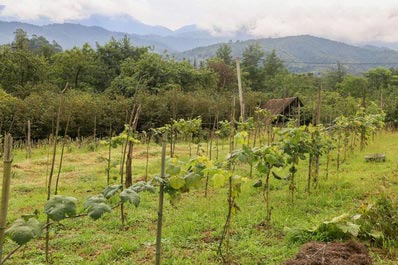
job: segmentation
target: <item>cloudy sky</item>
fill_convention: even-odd
[[[344,41],[354,42],[380,41],[389,42],[398,42],[398,0],[392,0],[328,0],[188,0],[0,0],[0,17],[10,17],[26,21],[33,21],[45,18],[52,22],[62,22],[66,20],[86,18],[93,14],[112,16],[127,14],[145,23],[152,25],[160,25],[175,29],[188,24],[197,24],[202,28],[217,32],[227,33],[236,31],[244,27],[253,35],[257,37],[272,37],[305,34],[321,36]]]

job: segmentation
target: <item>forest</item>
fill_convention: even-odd
[[[58,96],[67,85],[65,100],[65,109],[60,122],[65,124],[70,116],[69,134],[73,137],[85,137],[93,135],[94,126],[98,136],[107,136],[110,126],[120,132],[127,120],[129,110],[134,103],[143,104],[138,129],[143,130],[164,125],[173,119],[202,117],[204,126],[210,126],[216,119],[220,121],[229,118],[237,88],[236,64],[228,44],[222,45],[217,51],[216,56],[200,62],[184,60],[179,61],[167,54],[159,54],[152,52],[152,47],[137,47],[126,37],[120,40],[112,39],[104,45],[76,47],[70,50],[64,50],[55,41],[51,43],[43,37],[34,35],[30,39],[27,32],[16,30],[14,42],[0,47],[0,132],[11,132],[17,139],[26,137],[27,120],[31,122],[31,133],[33,139],[45,138],[54,131],[55,114],[59,103]],[[298,74],[289,72],[276,53],[264,54],[258,44],[250,44],[244,51],[241,59],[242,83],[247,115],[252,116],[256,107],[260,107],[270,98],[299,96],[305,105],[302,112],[304,122],[308,123],[313,120],[317,91],[322,88],[322,122],[329,125],[337,116],[354,114],[359,105],[367,105],[374,102],[386,112],[386,121],[394,127],[397,123],[398,69],[374,68],[360,75],[353,75],[348,72],[344,65],[337,62],[335,67],[318,76],[312,73]]]

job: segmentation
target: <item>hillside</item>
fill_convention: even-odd
[[[215,55],[216,51],[220,45],[229,39],[225,37],[215,37],[193,25],[187,26],[173,32],[168,36],[131,34],[107,30],[97,26],[87,26],[69,23],[38,26],[26,23],[14,22],[0,22],[0,45],[12,42],[15,30],[22,27],[29,35],[43,36],[50,41],[55,40],[65,49],[69,49],[75,46],[81,46],[87,42],[94,47],[98,43],[103,44],[107,42],[113,37],[120,39],[126,35],[130,38],[133,44],[139,46],[149,46],[154,47],[154,51],[160,53],[166,51],[178,59],[185,59],[201,61]],[[334,67],[337,62],[342,63],[351,73],[359,73],[378,66],[393,67],[398,67],[398,52],[390,49],[372,45],[360,47],[326,39],[307,35],[276,38],[266,38],[254,40],[238,41],[229,41],[234,57],[241,56],[245,48],[250,44],[259,43],[266,54],[275,49],[278,56],[284,60],[289,70],[296,72],[312,72],[316,73],[325,71]]]
[[[28,23],[14,22],[6,22],[0,21],[0,45],[12,42],[15,30],[21,28],[27,32],[30,36],[34,34],[39,36],[43,36],[50,41],[55,40],[65,49],[69,49],[75,46],[81,46],[86,42],[95,47],[96,42],[103,44],[109,41],[113,37],[120,39],[127,35],[136,46],[153,46],[156,52],[162,53],[166,50],[169,52],[180,52],[198,47],[222,42],[228,40],[225,38],[220,38],[212,37],[208,32],[197,29],[195,26],[188,26],[180,29],[174,32],[170,31],[170,35],[156,35],[152,34],[144,35],[133,34],[107,30],[101,27],[69,23],[59,24],[51,24],[43,26],[32,25]],[[148,28],[137,23],[136,31],[141,29],[144,33],[144,29]],[[132,23],[124,25],[133,27]]]
[[[296,72],[321,72],[331,68],[338,62],[342,63],[350,72],[357,73],[379,66],[394,67],[398,67],[398,52],[388,49],[369,46],[365,47],[359,47],[339,42],[317,37],[306,35],[301,36],[296,36],[277,38],[267,38],[254,40],[230,42],[228,44],[232,47],[233,56],[237,57],[241,56],[245,48],[250,44],[259,43],[265,53],[269,53],[274,49],[279,57],[283,59],[290,70]],[[191,60],[195,59],[200,61],[215,55],[216,51],[221,44],[217,44],[204,47],[197,48],[174,55],[179,59],[185,58]]]
[[[26,23],[14,22],[4,22],[0,21],[0,44],[6,44],[12,42],[14,37],[14,33],[16,29],[21,28],[25,30],[30,36],[34,34],[39,36],[43,36],[50,41],[55,40],[65,49],[69,49],[75,46],[81,46],[86,42],[95,47],[96,42],[103,44],[109,41],[113,37],[120,39],[126,35],[130,38],[134,45],[141,46],[155,46],[155,51],[162,52],[165,50],[174,51],[172,48],[154,39],[144,37],[140,35],[109,31],[97,26],[85,26],[77,24],[66,23],[62,24],[52,24],[44,26],[38,26]]]

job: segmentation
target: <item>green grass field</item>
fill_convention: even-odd
[[[323,159],[321,166],[321,176],[319,187],[309,195],[305,192],[308,161],[302,161],[297,176],[297,184],[298,188],[294,205],[290,202],[288,184],[271,178],[272,227],[265,228],[259,224],[265,219],[265,206],[261,192],[251,186],[257,178],[249,179],[244,183],[238,202],[241,211],[232,217],[231,254],[236,264],[280,264],[297,253],[300,244],[290,242],[284,228],[311,228],[323,221],[329,220],[344,213],[355,214],[360,206],[371,202],[383,193],[398,196],[398,133],[382,132],[363,150],[348,154],[337,176],[335,162],[331,162],[329,178],[325,179]],[[140,206],[136,208],[132,205],[127,206],[127,223],[122,227],[119,208],[95,222],[86,217],[62,220],[62,225],[53,225],[50,241],[51,255],[53,264],[154,264],[158,194],[142,193]],[[201,188],[183,195],[176,208],[171,206],[166,195],[162,245],[163,249],[162,264],[219,264],[220,260],[216,253],[227,210],[227,189],[210,190],[208,197],[204,197],[204,182]],[[44,223],[46,217],[43,210],[46,199],[46,177],[48,173],[48,149],[34,149],[30,160],[25,159],[25,150],[16,150],[13,165],[13,174],[8,219],[10,223],[23,214],[31,213],[36,209],[40,212],[39,220]],[[83,202],[87,196],[101,193],[106,185],[106,163],[102,158],[107,157],[107,147],[100,147],[94,152],[85,147],[70,145],[66,150],[61,176],[59,194],[78,197],[79,212],[83,210]],[[32,241],[9,260],[9,264],[38,264],[45,263],[44,247],[45,241],[43,236]],[[145,146],[139,145],[134,149],[133,174],[136,180],[141,179],[145,171]],[[150,149],[150,177],[160,173],[160,157],[161,147],[153,144]],[[383,250],[371,249],[371,254],[376,264],[398,264],[398,259],[385,257]],[[387,161],[383,163],[365,163],[364,156],[370,153],[386,153]],[[178,144],[176,150],[176,155],[183,160],[188,160],[188,145]],[[118,183],[118,167],[111,169],[112,183]],[[5,254],[17,246],[8,239],[5,246]],[[120,160],[121,148],[113,149],[113,161]],[[248,175],[248,167],[243,165],[238,171],[244,176]],[[228,146],[224,146],[220,159],[225,157]]]

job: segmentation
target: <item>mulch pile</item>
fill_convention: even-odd
[[[340,242],[328,243],[314,242],[310,242],[303,245],[300,250],[295,259],[289,260],[284,263],[286,265],[369,265],[373,264],[373,263],[369,255],[367,247],[357,242],[353,241],[349,241],[344,243]]]

